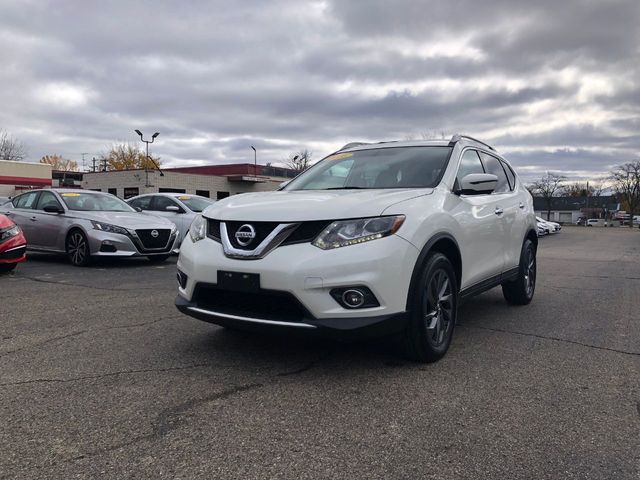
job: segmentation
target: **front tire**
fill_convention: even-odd
[[[518,275],[516,279],[502,284],[503,296],[508,303],[514,305],[526,305],[530,303],[534,295],[537,273],[536,248],[531,240],[527,239],[524,243],[521,252],[520,262]]]
[[[86,235],[80,230],[76,229],[71,231],[67,236],[66,247],[67,256],[70,262],[75,266],[79,266],[83,267],[89,265],[90,261],[90,250]]]
[[[16,268],[17,264],[18,263],[13,263],[9,264],[0,264],[0,273],[7,273],[12,271]]]
[[[455,273],[452,265],[448,258],[441,253],[435,252],[428,257],[425,263],[411,300],[411,317],[404,333],[404,350],[408,357],[416,361],[430,363],[441,359],[446,353],[450,345],[457,316],[458,290]]]

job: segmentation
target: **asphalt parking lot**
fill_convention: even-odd
[[[175,259],[159,266],[140,260],[101,263],[90,268],[75,268],[56,257],[34,255],[13,275],[0,278],[0,478],[375,478],[510,479],[515,478],[640,479],[640,231],[572,227],[540,240],[538,286],[533,303],[526,307],[507,307],[498,288],[484,294],[462,306],[452,348],[442,361],[426,366],[401,359],[387,342],[342,343],[310,338],[268,336],[229,331],[182,316],[175,309]]]

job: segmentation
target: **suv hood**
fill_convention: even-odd
[[[432,188],[422,189],[377,189],[355,190],[335,190],[277,191],[236,195],[219,201],[206,209],[202,214],[208,218],[230,221],[256,221],[293,222],[319,220],[329,220],[378,216],[387,208],[396,203],[432,193]]]
[[[102,222],[132,229],[167,228],[171,228],[174,224],[165,218],[148,215],[137,212],[119,212],[97,211],[68,211],[67,215],[77,218]]]

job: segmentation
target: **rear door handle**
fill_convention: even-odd
[[[519,208],[522,209],[526,208],[525,207],[524,203],[522,202],[519,203]]]
[[[503,214],[503,209],[500,207],[496,207],[494,212],[496,215],[500,215]]]

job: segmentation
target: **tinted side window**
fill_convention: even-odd
[[[176,206],[182,210],[176,202],[172,199],[168,197],[160,196],[155,196],[152,208],[153,211],[166,211],[167,206]]]
[[[463,155],[461,159],[457,177],[458,181],[459,181],[467,175],[477,173],[485,173],[484,169],[477,152],[474,150],[466,150]]]
[[[504,162],[501,159],[501,163],[507,175],[511,189],[513,190],[515,187],[515,174],[509,165]]]
[[[53,206],[62,209],[62,207],[55,196],[52,192],[48,192],[44,191],[46,192],[41,192],[36,209],[39,210],[43,210],[47,206]]]
[[[40,192],[29,192],[18,197],[13,200],[13,203],[16,208],[32,209],[35,208],[36,203],[38,196]]]
[[[510,187],[505,173],[501,163],[497,158],[487,154],[480,152],[481,157],[488,174],[489,173],[498,176],[498,181],[494,193],[502,193],[510,191]]]
[[[140,208],[143,210],[150,210],[150,207],[151,201],[153,197],[151,196],[147,196],[143,197],[137,198],[130,202],[130,205],[135,208]]]

